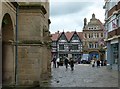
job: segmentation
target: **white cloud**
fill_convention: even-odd
[[[78,4],[76,3],[69,4],[71,3],[65,3],[57,4],[60,6],[58,6],[54,3],[50,5],[54,5],[52,6],[51,7],[51,17],[50,15],[51,22],[50,29],[51,33],[53,33],[59,30],[60,31],[76,31],[74,30],[78,31],[82,31],[83,25],[83,21],[85,17],[86,19],[87,17],[88,23],[91,18],[93,13],[95,14],[97,19],[100,19],[101,22],[104,22],[104,11],[103,7],[104,3],[102,2],[86,2],[85,4],[85,1],[83,6],[83,2],[81,3],[79,2]],[[73,4],[74,4],[75,5],[71,5]]]
[[[104,2],[104,0],[50,0],[50,2]]]

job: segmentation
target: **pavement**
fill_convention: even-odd
[[[86,64],[76,64],[73,71],[72,72],[69,66],[67,70],[66,71],[65,66],[61,66],[58,68],[52,68],[52,73],[51,77],[52,76],[50,80],[46,82],[45,82],[40,86],[45,87],[118,87],[118,71],[113,70],[109,70],[105,67],[107,66],[103,66],[99,68],[95,67],[90,66],[92,65]]]

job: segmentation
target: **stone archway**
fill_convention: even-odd
[[[2,23],[2,84],[5,85],[9,85],[13,84],[14,78],[14,46],[12,44],[13,40],[14,42],[14,38],[13,25],[12,20],[9,14],[7,13],[6,13],[3,18]]]
[[[97,59],[99,59],[99,52],[97,51],[91,51],[89,52],[90,58],[91,59],[93,59],[95,57]]]

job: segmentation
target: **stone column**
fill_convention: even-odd
[[[46,55],[47,49],[48,48],[44,45],[47,44],[48,38],[47,40],[48,21],[47,23],[48,18],[45,18],[46,13],[47,13],[44,7],[40,5],[31,5],[35,3],[30,3],[30,5],[26,5],[22,5],[20,6],[18,23],[19,33],[18,35],[19,39],[19,45],[18,50],[19,54],[18,63],[19,68],[18,69],[19,74],[18,76],[19,82],[18,80],[19,85],[25,85],[23,86],[31,85],[35,86],[36,85],[40,85],[40,84],[42,80],[41,76],[45,74],[47,74],[47,56],[49,56],[50,55]],[[47,78],[46,76],[45,78]]]

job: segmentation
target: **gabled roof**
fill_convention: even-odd
[[[60,39],[62,35],[64,35],[66,40],[68,41],[67,36],[66,38],[65,32],[61,32],[61,33],[58,38],[57,40],[59,40]]]
[[[96,31],[100,30],[104,30],[104,25],[99,19],[95,18],[95,14],[92,14],[92,17],[88,23],[88,24],[85,25],[83,29],[84,30],[89,30],[88,27],[91,26],[101,26],[99,27],[101,28]]]
[[[67,39],[68,39],[69,42],[72,36],[73,36],[74,32],[66,32],[65,34]]]
[[[62,33],[57,32],[53,34],[50,35],[52,35],[51,39],[53,40],[51,41],[57,41],[61,34]]]
[[[81,40],[84,39],[83,34],[83,32],[77,32],[78,35]]]
[[[52,34],[52,38],[51,36],[52,41],[57,41],[59,37],[60,37],[63,32],[59,32],[61,33],[57,32],[54,34]],[[76,32],[74,31],[72,32],[64,32],[66,37],[69,42],[70,40],[74,34]],[[77,32],[77,36],[78,35],[80,40],[84,39],[83,38],[83,36],[82,32]]]
[[[103,23],[98,19],[98,24],[99,22],[101,26],[102,27],[100,28],[104,30],[105,28]]]

